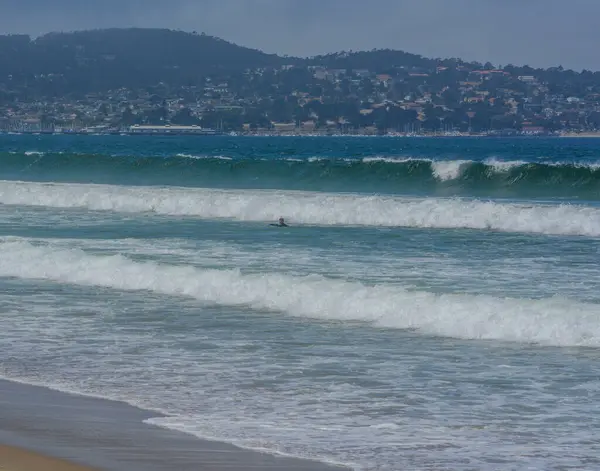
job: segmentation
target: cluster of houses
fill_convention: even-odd
[[[462,65],[450,66],[440,64],[431,70],[415,67],[393,67],[383,72],[366,69],[335,69],[317,66],[287,66],[247,70],[234,77],[204,77],[198,84],[174,87],[162,83],[150,90],[120,89],[77,97],[42,98],[32,101],[0,102],[0,132],[33,133],[87,132],[92,133],[171,133],[208,134],[222,132],[288,134],[376,134],[380,133],[427,134],[486,133],[511,130],[523,134],[542,134],[550,132],[590,132],[600,128],[600,88],[593,85],[581,88],[577,95],[568,94],[574,87],[549,82],[534,74],[518,75],[508,68],[483,67],[475,70]]]

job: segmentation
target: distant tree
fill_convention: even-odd
[[[150,124],[165,124],[168,116],[168,110],[164,106],[160,106],[148,111],[144,113],[144,121]]]
[[[200,119],[192,114],[192,112],[189,108],[185,107],[179,110],[170,120],[172,124],[183,125],[200,125]]]
[[[443,92],[442,95],[443,104],[448,107],[452,108],[457,106],[461,100],[461,95],[459,91],[453,88],[449,88]]]
[[[120,122],[124,125],[130,126],[136,123],[136,117],[128,106],[123,112],[121,115]]]
[[[600,112],[596,111],[593,111],[588,117],[588,124],[594,129],[600,129]]]

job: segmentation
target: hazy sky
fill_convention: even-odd
[[[565,68],[600,70],[600,26],[600,0],[262,0],[0,0],[0,33],[27,33],[35,36],[50,31],[67,31],[94,28],[138,26],[143,27],[163,27],[203,32],[240,44],[282,54],[306,56],[335,51],[380,48],[393,48],[421,54],[428,57],[457,57],[504,65],[509,63],[544,67],[562,64]]]

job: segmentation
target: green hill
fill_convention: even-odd
[[[50,33],[35,39],[22,35],[0,36],[0,83],[10,81],[14,87],[18,83],[39,89],[41,93],[59,95],[69,92],[89,92],[125,87],[138,88],[163,82],[175,85],[184,85],[210,73],[237,71],[251,68],[280,65],[284,62],[283,58],[240,46],[207,35],[162,29],[141,29],[134,28],[97,30],[66,33]]]
[[[205,76],[218,76],[218,80],[229,81],[238,85],[238,89],[246,88],[250,94],[272,92],[276,80],[269,74],[249,85],[241,74],[247,69],[277,67],[284,65],[319,66],[331,69],[354,70],[367,69],[372,73],[388,73],[395,77],[414,77],[409,80],[429,87],[446,86],[455,89],[459,80],[465,80],[470,71],[493,68],[492,64],[467,63],[457,59],[432,59],[401,51],[385,49],[353,52],[343,52],[307,58],[283,57],[240,46],[212,36],[165,29],[131,28],[97,30],[61,33],[50,33],[34,39],[26,35],[0,35],[0,102],[34,101],[38,98],[73,96],[122,88],[137,90],[162,84],[175,88],[188,85],[204,85]],[[504,68],[512,77],[534,75],[542,82],[546,82],[551,93],[578,96],[599,89],[600,73],[567,71],[561,68],[537,69],[509,65]],[[296,71],[298,85],[304,85],[311,80],[312,72],[304,68],[303,74]],[[440,67],[449,69],[441,75],[436,72]],[[524,88],[518,82],[515,89]]]

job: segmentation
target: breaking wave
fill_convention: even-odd
[[[0,204],[11,205],[68,208],[83,208],[91,210],[136,213],[152,212],[161,215],[195,217],[205,219],[227,219],[249,222],[261,222],[272,221],[283,215],[293,224],[332,226],[368,226],[491,230],[558,235],[600,236],[600,209],[592,206],[565,204],[528,204],[453,198],[409,198],[389,196],[262,190],[224,190],[172,187],[166,188],[152,187],[0,181]]]
[[[409,291],[397,285],[387,284],[370,285],[318,276],[293,276],[274,273],[246,274],[238,270],[203,269],[185,265],[170,265],[153,262],[137,262],[121,255],[105,256],[91,255],[82,250],[58,248],[47,244],[33,244],[25,239],[9,240],[0,241],[0,276],[27,279],[40,279],[87,286],[99,286],[123,290],[146,290],[162,294],[188,296],[210,304],[247,307],[295,316],[327,320],[364,322],[381,327],[417,330],[428,334],[471,339],[493,339],[559,345],[600,345],[600,305],[578,302],[563,298],[530,299],[500,298],[481,295],[441,294],[419,291]]]
[[[320,191],[340,191],[394,193],[424,193],[436,195],[477,196],[554,196],[599,200],[600,196],[600,166],[597,162],[575,161],[553,162],[497,159],[473,160],[373,156],[352,158],[286,156],[263,158],[259,155],[250,157],[233,157],[225,155],[180,154],[168,157],[112,156],[96,154],[47,153],[30,151],[22,153],[0,153],[0,171],[6,179],[141,185],[167,185],[238,188],[263,188]]]

